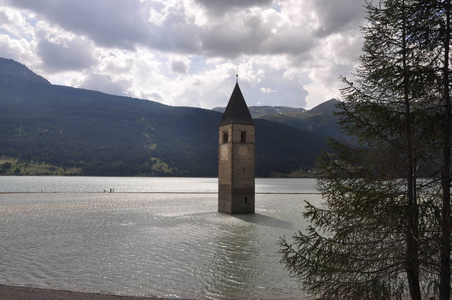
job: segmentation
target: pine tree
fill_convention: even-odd
[[[312,224],[307,231],[296,234],[292,245],[282,239],[281,250],[286,266],[301,280],[306,291],[322,299],[380,299],[397,298],[407,294],[413,299],[421,299],[422,295],[434,295],[439,287],[442,299],[448,299],[450,291],[450,119],[448,48],[450,41],[450,1],[402,0],[385,0],[377,6],[367,5],[368,25],[363,28],[364,44],[361,65],[357,70],[355,82],[344,80],[347,85],[342,91],[344,100],[340,105],[339,117],[341,126],[361,147],[352,147],[336,142],[332,143],[333,154],[325,154],[319,165],[322,171],[319,182],[325,201],[322,207],[307,206],[306,216]],[[442,185],[438,185],[438,164],[442,165]],[[438,116],[443,120],[438,137]],[[443,149],[442,154],[437,151],[439,143]]]

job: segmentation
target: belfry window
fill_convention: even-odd
[[[223,131],[223,143],[228,143],[228,131]]]
[[[241,131],[241,143],[246,143],[246,131]]]

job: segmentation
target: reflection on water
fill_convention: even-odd
[[[71,194],[56,194],[34,193],[30,194],[0,194],[0,227],[2,246],[0,250],[0,284],[20,285],[73,290],[77,291],[180,298],[211,299],[302,299],[297,282],[293,279],[279,262],[277,240],[284,235],[289,236],[305,225],[301,215],[305,199],[319,201],[319,195],[256,195],[256,214],[228,216],[217,212],[216,195],[206,194],[108,194]]]
[[[229,216],[227,216],[230,222],[224,222],[219,226],[213,247],[215,255],[214,256],[213,272],[214,276],[211,282],[208,282],[210,295],[214,298],[228,298],[235,299],[239,298],[248,299],[253,295],[253,290],[260,287],[255,286],[254,280],[256,276],[257,262],[257,256],[259,252],[256,234],[256,228],[247,223],[236,220]]]
[[[235,217],[240,219],[246,222],[257,224],[264,226],[274,227],[282,229],[289,229],[293,230],[293,224],[289,222],[259,213],[254,213],[256,214],[239,215],[235,215]]]

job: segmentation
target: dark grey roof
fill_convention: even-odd
[[[229,101],[220,123],[220,126],[233,123],[238,124],[254,125],[254,122],[252,118],[246,103],[239,87],[238,83],[236,83],[235,87]]]

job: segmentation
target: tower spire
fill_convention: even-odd
[[[218,179],[218,211],[231,214],[240,213],[255,213],[255,207],[255,127],[254,122],[239,87],[237,82],[233,91],[219,126],[219,156]],[[236,74],[236,79],[238,82],[238,74]]]

